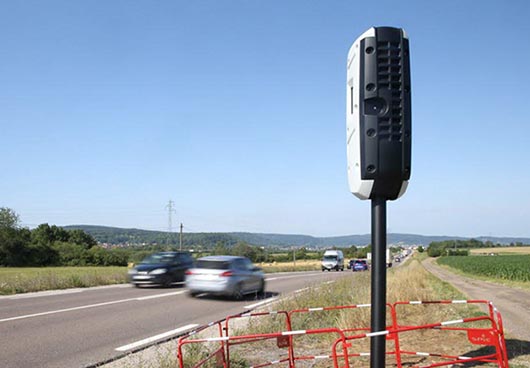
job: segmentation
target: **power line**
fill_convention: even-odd
[[[170,240],[172,231],[172,214],[176,212],[175,211],[173,207],[174,203],[171,199],[168,201],[168,205],[166,207],[168,210],[168,245],[170,244]]]

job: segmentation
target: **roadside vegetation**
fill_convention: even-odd
[[[19,215],[9,208],[0,208],[0,267],[31,267],[54,266],[127,266],[129,254],[121,249],[115,249],[109,250],[99,246],[94,238],[81,230],[66,230],[54,225],[42,224],[32,230],[19,226]]]
[[[87,287],[125,283],[127,274],[127,267],[49,267],[33,268],[29,267],[21,268],[0,268],[0,295],[9,295],[19,293],[23,293],[40,291]]]

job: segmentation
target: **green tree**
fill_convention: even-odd
[[[13,210],[9,208],[5,207],[0,207],[0,229],[7,228],[15,229],[18,228],[19,222],[19,217],[17,213]]]
[[[18,267],[27,265],[31,257],[30,258],[31,251],[28,245],[31,237],[29,230],[25,229],[19,229],[7,227],[0,228],[0,265],[5,266]]]
[[[93,237],[82,230],[72,230],[68,232],[68,242],[73,243],[78,245],[82,245],[87,249],[89,249],[98,244],[97,243],[97,242]]]
[[[213,255],[225,255],[229,254],[229,251],[224,242],[220,242],[220,241],[215,244],[215,245],[212,252]]]
[[[251,261],[256,262],[257,260],[257,254],[256,248],[251,246],[244,242],[238,242],[232,249],[232,253],[233,255],[242,256],[249,258]]]
[[[358,249],[355,245],[353,245],[344,250],[344,256],[347,258],[355,258],[357,257],[357,253]]]
[[[30,257],[30,250],[28,247],[30,236],[29,230],[19,228],[19,216],[15,211],[9,208],[3,207],[0,210],[0,265],[5,266],[24,266],[28,261]]]
[[[301,247],[295,251],[295,256],[297,260],[303,260],[307,259],[307,250],[305,247]]]

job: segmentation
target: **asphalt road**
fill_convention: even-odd
[[[126,285],[25,294],[0,297],[0,366],[5,368],[48,367],[60,368],[85,367],[114,358],[162,339],[177,335],[185,330],[253,308],[257,304],[307,287],[312,284],[324,282],[348,275],[352,272],[312,272],[267,274],[267,294],[264,300],[257,300],[252,296],[239,301],[216,297],[189,298],[184,287],[162,288],[154,287],[136,288]]]

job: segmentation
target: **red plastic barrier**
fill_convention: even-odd
[[[275,338],[278,349],[287,349],[287,353],[275,360],[256,363],[252,368],[259,368],[279,364],[287,364],[289,368],[295,368],[298,362],[325,359],[333,360],[333,368],[350,368],[350,360],[369,356],[369,352],[353,352],[352,342],[376,336],[384,335],[394,344],[394,348],[387,352],[387,356],[394,358],[398,368],[404,367],[403,358],[412,356],[436,358],[441,361],[432,362],[428,364],[414,366],[425,368],[447,366],[469,362],[495,363],[499,368],[509,368],[501,315],[491,302],[480,300],[446,300],[442,301],[420,301],[398,302],[387,305],[391,316],[391,323],[385,331],[370,332],[367,326],[353,326],[343,329],[334,327],[313,329],[293,330],[293,319],[300,314],[318,312],[324,313],[334,311],[353,310],[359,308],[370,308],[368,304],[297,309],[291,311],[251,312],[228,317],[224,320],[224,329],[221,321],[211,323],[187,334],[178,340],[178,358],[180,368],[198,368],[205,366],[215,360],[215,367],[230,368],[230,346],[261,342]],[[401,348],[402,338],[416,331],[439,331],[439,333],[465,333],[468,342],[473,345],[493,347],[494,352],[476,356],[467,356],[434,352],[424,352]],[[433,306],[467,304],[484,305],[489,313],[485,316],[473,317],[416,325],[401,325],[399,318],[399,311],[406,306],[428,305]],[[234,336],[230,334],[229,323],[235,319],[273,316],[284,316],[285,331]],[[307,351],[298,351],[295,339],[304,335],[322,335],[333,334],[338,335],[331,347],[329,354],[318,355],[307,354]],[[205,357],[189,367],[184,367],[183,346],[204,343],[219,344]],[[200,332],[217,324],[217,336],[202,338],[193,338]],[[477,327],[476,322],[487,322],[487,327]]]

